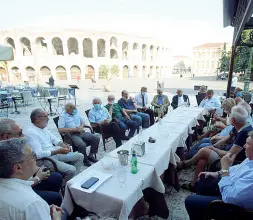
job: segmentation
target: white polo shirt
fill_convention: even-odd
[[[50,208],[48,204],[39,196],[32,190],[31,185],[35,182],[31,181],[27,181],[19,179],[13,178],[6,179],[0,178],[0,193],[1,191],[0,200],[0,219],[9,220],[51,220],[50,212]]]

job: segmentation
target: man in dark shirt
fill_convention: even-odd
[[[138,112],[137,109],[137,108],[133,100],[134,99],[129,99],[129,95],[127,91],[125,90],[123,90],[121,94],[122,94],[122,98],[118,100],[118,105],[119,103],[120,107],[124,109],[126,113],[128,113],[134,121],[135,121],[141,126],[144,128],[148,128],[150,125],[150,116],[147,114],[142,112]]]
[[[127,113],[116,103],[114,103],[115,99],[116,98],[112,95],[109,95],[108,98],[108,103],[105,107],[109,112],[112,117],[112,119],[116,119],[119,120],[119,124],[121,128],[125,130],[129,127],[130,131],[128,137],[130,137],[130,138],[134,136],[135,132],[138,128],[139,127],[137,122],[133,121]]]

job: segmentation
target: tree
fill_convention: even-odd
[[[109,67],[105,65],[101,65],[99,68],[99,78],[102,79],[108,79],[108,77]]]
[[[227,51],[226,47],[226,43],[224,43],[223,48],[221,54],[221,58],[219,60],[219,65],[218,70],[219,68],[220,72],[228,72],[229,70],[230,56],[231,56]]]
[[[112,75],[112,77],[118,77],[119,75],[119,71],[120,71],[118,66],[117,65],[113,65],[110,70],[110,71]]]
[[[186,71],[186,67],[184,61],[182,60],[178,62],[174,67],[174,69],[179,70],[180,74],[181,73]]]
[[[241,72],[245,73],[246,69],[247,70],[249,62],[250,48],[246,46],[238,46],[236,51],[236,55],[234,64],[234,68],[235,72]]]

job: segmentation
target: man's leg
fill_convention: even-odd
[[[137,122],[138,124],[137,133],[139,133],[139,129],[142,125],[142,120],[141,116],[140,116],[136,114],[130,114],[132,120]]]
[[[51,191],[59,193],[60,190],[62,185],[63,179],[62,175],[60,173],[56,172],[52,172],[48,178],[42,181],[41,182],[41,183],[33,187],[34,190]]]
[[[52,204],[56,205],[60,207],[62,202],[62,198],[60,194],[56,192],[48,191],[37,190],[33,189],[35,192],[37,194],[44,200],[49,204],[47,205],[52,205]]]
[[[152,109],[147,109],[147,110],[143,112],[146,113],[150,116],[150,125],[153,125],[154,123],[154,113]]]
[[[150,116],[148,114],[140,112],[137,112],[137,116],[138,114],[142,119],[142,127],[144,128],[148,128],[150,125]]]
[[[135,132],[136,131],[138,127],[138,123],[132,120],[127,120],[127,118],[124,122],[128,127],[130,130],[128,137],[130,137],[130,138],[134,136]]]
[[[116,144],[116,148],[122,145],[121,136],[122,134],[121,129],[117,123],[113,122],[109,123],[111,124],[102,125],[103,130],[106,134],[110,134],[113,138]]]
[[[195,195],[191,195],[187,197],[185,201],[185,206],[187,211],[190,218],[190,220],[204,220],[207,213],[209,203],[215,200],[219,200],[221,199],[220,197],[216,197]]]
[[[199,143],[197,144],[190,149],[189,154],[190,158],[197,154],[197,153],[201,148],[213,146],[212,145],[211,143]]]

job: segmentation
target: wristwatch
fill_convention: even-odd
[[[221,176],[225,173],[229,173],[229,170],[221,170],[219,171],[218,172],[219,176]]]
[[[39,177],[37,176],[34,177],[37,179],[38,183],[41,183],[41,181]]]

